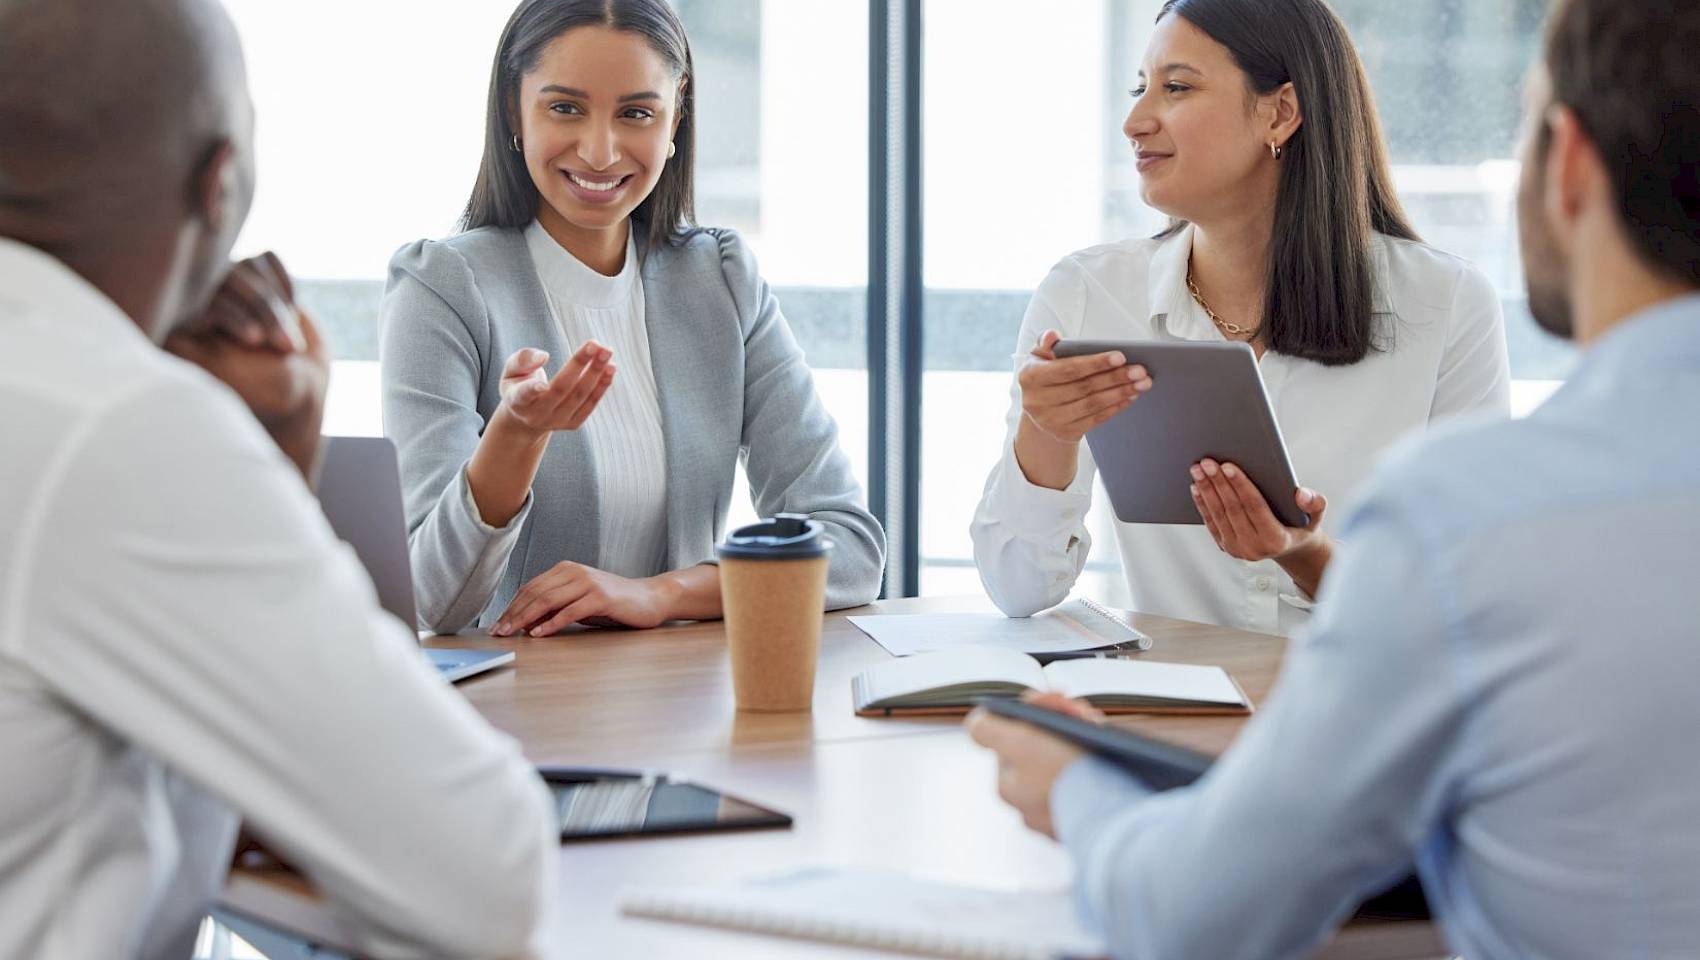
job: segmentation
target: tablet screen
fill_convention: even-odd
[[[785,827],[792,823],[789,816],[696,784],[659,778],[615,777],[568,782],[547,780],[555,801],[562,840],[600,838],[646,834]]]

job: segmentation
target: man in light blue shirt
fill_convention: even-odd
[[[1543,67],[1533,76],[1519,213],[1532,310],[1542,325],[1587,347],[1576,375],[1543,407],[1523,422],[1457,428],[1409,445],[1388,459],[1346,529],[1311,628],[1295,642],[1277,689],[1241,738],[1198,785],[1161,794],[1027,725],[979,714],[969,721],[975,739],[999,752],[1001,792],[1035,828],[1057,835],[1076,858],[1079,896],[1117,957],[1280,958],[1313,950],[1358,902],[1416,867],[1450,947],[1474,960],[1505,958],[1695,957],[1700,951],[1700,711],[1700,200],[1700,5],[1690,0],[1564,0],[1553,15]]]

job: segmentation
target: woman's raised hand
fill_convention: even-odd
[[[610,350],[594,341],[586,341],[552,379],[542,370],[549,357],[547,352],[532,348],[520,349],[507,360],[499,386],[502,404],[498,414],[505,412],[513,421],[533,432],[540,433],[578,429],[591,414],[617,375]]]
[[[507,359],[499,384],[501,403],[481,436],[467,468],[467,480],[481,519],[492,527],[505,527],[521,509],[553,432],[575,430],[582,426],[612,383],[616,373],[611,351],[594,341],[586,341],[551,379],[542,369],[549,358],[545,350],[522,348]]]
[[[1057,490],[1067,489],[1077,474],[1078,442],[1086,433],[1128,407],[1153,384],[1147,370],[1139,364],[1129,365],[1124,355],[1114,352],[1058,360],[1053,349],[1061,336],[1055,331],[1045,331],[1016,376],[1021,395],[1022,415],[1014,443],[1016,462],[1030,483]]]
[[[1129,365],[1122,353],[1114,352],[1057,360],[1053,350],[1061,336],[1055,331],[1046,331],[1016,377],[1021,391],[1023,417],[1047,437],[1060,443],[1076,443],[1089,431],[1125,409],[1153,384],[1143,365]]]

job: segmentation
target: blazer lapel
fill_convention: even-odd
[[[715,293],[729,300],[723,277],[694,277],[683,258],[663,245],[652,250],[641,235],[638,243],[648,339],[662,425],[666,461],[668,570],[703,561],[714,535],[721,483],[716,476],[718,461],[737,448],[742,418],[742,343],[736,323],[726,323],[728,314],[735,316],[735,308],[713,301]],[[728,415],[739,425],[727,436]]]

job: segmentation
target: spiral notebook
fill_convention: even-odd
[[[1011,618],[998,614],[962,613],[851,616],[848,620],[893,655],[900,657],[967,646],[994,647],[1027,654],[1043,661],[1049,656],[1087,652],[1120,653],[1147,650],[1153,645],[1150,637],[1136,629],[1126,615],[1088,599],[1075,600],[1028,618]]]
[[[980,888],[920,880],[901,873],[855,869],[809,868],[727,885],[695,887],[678,885],[626,888],[618,899],[623,914],[781,936],[966,960],[1048,960],[1103,957],[1106,952],[1102,941],[1084,929],[1068,892]]]

